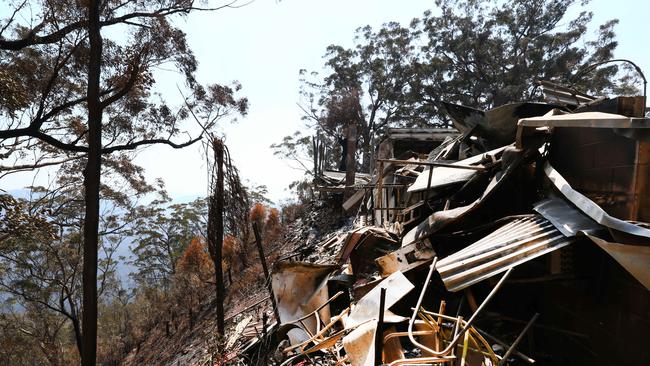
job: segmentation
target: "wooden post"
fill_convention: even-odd
[[[275,317],[278,324],[280,324],[280,318],[276,302],[273,291],[272,286],[271,280],[266,261],[263,249],[261,236],[256,222],[252,223],[255,239],[263,269],[265,280],[266,285],[270,296]]]
[[[540,314],[539,313],[535,313],[535,314],[531,319],[526,325],[522,331],[506,352],[499,363],[499,366],[505,365],[509,357],[513,352],[516,348],[527,332],[539,316]]]

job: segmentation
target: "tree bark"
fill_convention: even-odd
[[[338,143],[341,147],[341,153],[340,160],[338,168],[339,171],[346,171],[347,169],[347,156],[348,152],[347,147],[347,138],[345,137],[337,137],[336,139]]]
[[[242,228],[241,243],[241,250],[238,254],[242,267],[242,268],[246,268],[248,265],[248,254],[247,250],[248,246],[247,243],[249,239],[250,233],[247,227]]]
[[[345,157],[346,161],[345,198],[348,198],[354,194],[354,187],[356,172],[356,159],[355,154],[357,150],[357,129],[356,122],[352,120],[348,123],[347,132],[347,156]]]
[[[83,353],[83,339],[80,325],[78,319],[73,319],[72,321],[75,338],[76,346],[79,353],[81,356]]]
[[[99,0],[90,0],[88,10],[88,27],[90,47],[89,56],[87,96],[88,118],[88,145],[89,149],[86,167],[84,173],[85,203],[85,217],[83,231],[83,281],[82,348],[81,362],[82,366],[96,366],[97,309],[97,272],[99,213],[100,197],[101,153],[102,145],[101,141],[102,109],[100,101],[100,82],[102,47],[102,40],[100,30],[100,13]]]
[[[362,129],[361,135],[363,142],[361,145],[362,162],[361,166],[359,170],[366,173],[372,173],[372,146],[371,141],[372,137],[372,133],[369,129],[363,128]]]
[[[222,256],[224,225],[223,220],[224,198],[224,149],[223,142],[214,138],[213,147],[217,172],[216,187],[213,187],[208,216],[208,241],[215,271],[216,299],[217,323],[217,330],[219,334],[223,336],[225,331],[224,306],[224,289],[222,263]]]
[[[263,248],[262,238],[259,232],[259,228],[256,222],[253,222],[253,229],[256,243],[258,251],[264,274],[265,282],[271,300],[274,313],[277,323],[280,324],[280,318],[274,294],[272,287],[272,283],[269,271],[267,265]],[[264,332],[266,327],[263,327]]]

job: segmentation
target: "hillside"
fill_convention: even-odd
[[[201,302],[193,326],[189,324],[187,317],[182,317],[172,326],[168,335],[166,331],[166,325],[163,321],[155,324],[138,345],[130,351],[120,365],[126,366],[145,365],[216,365],[221,360],[230,358],[229,350],[217,351],[216,312],[212,294],[205,293],[206,300]],[[262,326],[264,315],[271,322],[273,313],[264,282],[264,277],[257,252],[251,251],[250,256],[252,267],[239,274],[227,288],[227,295],[225,303],[227,329],[225,343],[229,343],[231,349],[238,348],[256,338],[262,331]],[[290,254],[295,258],[314,261],[327,259],[327,253],[319,252],[316,246],[322,239],[337,233],[346,225],[347,221],[340,218],[340,211],[324,201],[313,201],[299,208],[296,216],[290,221],[283,224],[283,237],[279,242],[266,248],[266,255],[269,265]],[[235,330],[242,320],[246,320],[246,329]],[[270,351],[264,348],[265,353]]]

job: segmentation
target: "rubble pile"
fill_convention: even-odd
[[[333,239],[346,234],[352,227],[352,221],[342,216],[340,207],[334,205],[330,202],[319,199],[315,199],[306,205],[302,210],[302,214],[287,225],[285,232],[282,259],[302,260],[310,262],[315,262],[327,260],[334,255],[334,248],[330,245],[326,245]]]
[[[594,98],[548,82],[542,83],[548,103],[513,103],[485,111],[445,103],[456,130],[392,129],[377,148],[372,177],[357,179],[356,192],[342,204],[347,211],[358,212],[352,224],[324,237],[314,232],[311,224],[299,223],[305,229],[290,252],[274,263],[270,280],[279,320],[268,310],[269,323],[236,352],[250,364],[254,353],[257,361],[287,365],[325,364],[330,365],[501,365],[546,364],[550,365],[607,364],[647,365],[650,361],[647,339],[650,329],[650,186],[650,118],[645,117],[645,97]],[[330,182],[340,191],[342,182],[329,173]]]

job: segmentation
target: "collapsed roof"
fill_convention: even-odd
[[[614,294],[650,305],[650,166],[650,119],[645,117],[645,97],[595,98],[549,83],[541,83],[550,103],[516,103],[485,111],[445,103],[457,130],[394,129],[382,143],[372,176],[357,173],[356,194],[348,198],[343,208],[357,211],[356,227],[321,243],[337,253],[318,265],[296,261],[276,264],[271,283],[280,313],[278,337],[287,339],[280,349],[287,365],[322,358],[324,364],[390,365],[454,363],[473,365],[531,364],[540,356],[547,364],[608,364],[612,358],[625,364],[640,365],[650,359],[648,347],[635,348],[650,323],[648,308],[604,297]],[[344,190],[345,172],[324,172],[321,178],[324,189]],[[532,348],[532,335],[525,353],[518,344],[533,327],[542,343]],[[619,312],[629,312],[633,318],[643,320],[633,323],[617,318],[616,330],[610,318]],[[609,324],[608,334],[592,324]],[[594,289],[602,295],[595,297],[584,289]],[[607,356],[598,348],[608,343]]]

